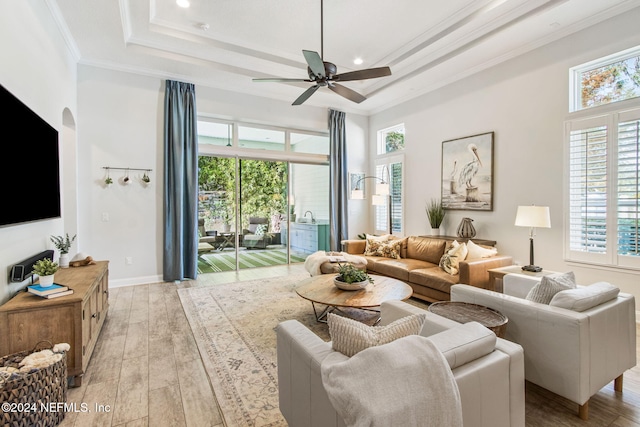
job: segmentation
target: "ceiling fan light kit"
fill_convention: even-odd
[[[347,87],[339,84],[337,82],[351,81],[369,79],[392,75],[389,67],[382,67],[365,69],[341,74],[337,74],[337,68],[335,64],[323,60],[323,0],[321,0],[321,55],[314,51],[307,50],[303,50],[303,55],[308,66],[307,70],[309,78],[305,79],[279,78],[261,78],[253,79],[254,82],[309,82],[314,84],[299,96],[291,105],[301,105],[321,87],[327,87],[332,91],[345,98],[353,102],[360,103],[368,98]]]

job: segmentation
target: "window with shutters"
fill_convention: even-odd
[[[389,196],[386,196],[387,200],[383,204],[375,205],[375,221],[376,231],[380,233],[388,233],[391,228],[391,233],[403,234],[403,162],[402,158],[398,156],[378,161],[376,167],[376,177],[389,183]]]
[[[640,268],[640,248],[638,240],[638,229],[640,222],[640,108],[566,122],[567,153],[568,163],[567,222],[565,251],[567,260],[630,268]]]

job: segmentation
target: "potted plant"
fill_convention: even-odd
[[[36,262],[33,267],[32,273],[37,274],[40,278],[40,286],[45,287],[51,286],[54,281],[54,274],[59,268],[58,264],[53,262],[50,258],[45,258]]]
[[[357,268],[351,264],[339,264],[338,274],[334,279],[334,283],[339,289],[346,290],[356,290],[365,288],[370,283],[374,283],[373,279],[364,271]]]
[[[64,236],[51,236],[51,240],[56,248],[60,251],[59,263],[61,268],[67,268],[69,265],[69,259],[68,254],[72,244],[76,237],[75,234],[71,239],[68,233]]]
[[[441,199],[431,199],[425,208],[428,219],[432,229],[432,235],[436,236],[439,235],[439,229],[442,223],[445,216],[445,211]]]

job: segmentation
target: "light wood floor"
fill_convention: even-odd
[[[68,412],[61,426],[65,427],[110,426],[150,426],[154,427],[175,426],[223,426],[223,422],[192,333],[175,289],[183,287],[204,286],[292,274],[304,271],[301,264],[201,275],[197,281],[179,283],[160,283],[111,289],[109,312],[81,387],[69,389],[68,401],[78,403],[77,412]],[[623,394],[616,393],[610,383],[591,399],[589,421],[585,422],[576,417],[577,405],[527,382],[526,395],[526,425],[531,427],[582,426],[640,427],[640,368],[636,367],[625,374]],[[83,413],[80,404],[85,404],[88,410]],[[95,408],[100,405],[101,411]]]

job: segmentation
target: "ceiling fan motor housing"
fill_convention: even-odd
[[[337,75],[337,68],[335,64],[325,61],[323,61],[326,79],[325,77],[325,80],[330,80],[336,73]],[[317,81],[319,80],[315,74],[313,72],[310,67],[307,68],[308,74],[311,80]]]

